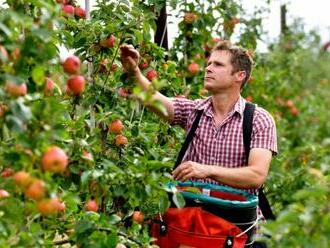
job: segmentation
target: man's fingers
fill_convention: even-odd
[[[120,46],[121,52],[121,56],[123,57],[127,57],[129,56],[136,59],[137,58],[139,57],[139,54],[137,50],[131,45],[122,45]]]
[[[184,163],[180,165],[173,171],[173,176],[175,180],[184,180],[182,179],[186,177],[186,176],[190,174],[190,170]]]
[[[180,174],[182,169],[184,169],[183,166],[184,164],[183,163],[179,165],[172,173],[172,174],[175,179],[178,175],[179,174]]]
[[[193,175],[192,173],[188,173],[182,177],[181,181],[185,181],[190,179],[194,176]]]
[[[178,167],[178,168],[175,169],[172,174],[173,174],[173,178],[176,180],[179,180],[178,177],[179,179],[181,172],[182,174],[181,170],[182,169]]]
[[[129,63],[134,64],[136,64],[136,61],[130,56],[128,56],[127,59],[129,62]]]

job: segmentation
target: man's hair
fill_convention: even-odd
[[[229,41],[225,40],[217,43],[215,47],[214,47],[212,51],[228,51],[231,55],[231,63],[234,69],[232,73],[234,73],[240,71],[244,71],[246,72],[246,76],[244,80],[243,79],[241,87],[242,89],[249,79],[250,78],[254,62],[248,51],[246,49],[236,46],[235,46]]]

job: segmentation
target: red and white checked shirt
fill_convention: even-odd
[[[181,126],[188,132],[191,127],[193,122],[196,118],[197,110],[203,109],[204,110],[194,137],[184,157],[182,162],[187,161],[193,161],[204,164],[233,168],[247,166],[248,159],[245,153],[243,138],[243,116],[246,100],[240,97],[231,110],[224,119],[218,128],[215,125],[212,101],[212,96],[206,99],[190,100],[182,98],[172,98],[174,106],[174,120],[171,124]],[[260,107],[256,106],[253,119],[253,124],[251,142],[250,148],[262,148],[269,149],[273,154],[277,154],[277,145],[276,128],[274,120],[268,112]],[[204,182],[218,184],[216,181],[209,179],[199,180]],[[257,189],[250,189],[249,193],[257,194]]]

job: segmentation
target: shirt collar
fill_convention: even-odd
[[[212,101],[212,97],[211,96],[206,99],[202,101],[199,102],[195,107],[196,110],[204,110],[204,113],[208,116],[213,117]],[[233,108],[228,114],[228,115],[232,115],[237,112],[242,118],[245,106],[246,100],[241,96],[239,96],[239,97],[235,104]]]
[[[239,98],[235,104],[233,110],[234,114],[236,112],[240,114],[241,117],[243,117],[243,115],[245,107],[246,100],[241,96],[239,96]]]

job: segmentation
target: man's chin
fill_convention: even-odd
[[[204,83],[204,89],[205,89],[210,93],[214,92],[213,91],[213,90],[212,86],[206,83]]]

